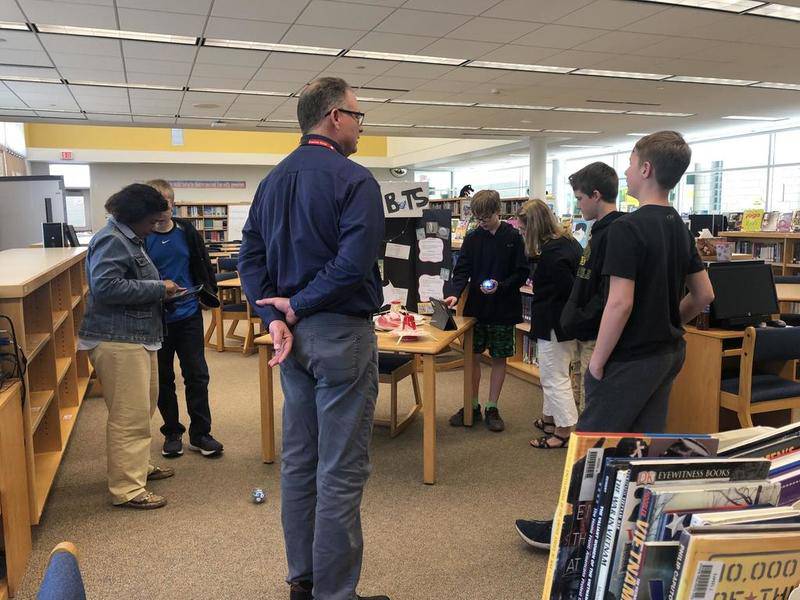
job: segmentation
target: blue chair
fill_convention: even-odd
[[[44,577],[37,596],[37,600],[86,600],[85,589],[81,575],[77,555],[77,550],[74,545],[68,542],[64,542],[57,545],[51,553]]]
[[[218,270],[221,272],[227,272],[236,271],[238,267],[238,255],[236,258],[232,257],[222,257],[218,259]]]
[[[390,437],[394,437],[408,427],[422,407],[417,373],[418,369],[417,361],[414,355],[403,353],[379,352],[379,383],[386,383],[391,385],[390,408],[390,414],[389,419],[374,419],[374,425],[389,427]],[[411,376],[414,396],[415,401],[411,409],[401,420],[398,416],[398,402],[397,383],[409,375]]]
[[[800,327],[772,328],[757,328],[749,327],[745,332],[738,376],[721,380],[720,406],[736,412],[742,428],[753,427],[752,414],[800,408],[800,381],[795,380],[796,360],[800,358]]]

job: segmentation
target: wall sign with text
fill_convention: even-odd
[[[429,193],[428,182],[379,182],[383,199],[384,214],[386,218],[396,218],[421,217],[423,209],[429,208]]]

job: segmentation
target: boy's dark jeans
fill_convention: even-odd
[[[681,340],[678,348],[671,352],[628,361],[611,361],[606,364],[602,381],[595,379],[587,369],[584,377],[585,401],[586,406],[576,425],[576,431],[597,432],[661,433],[665,431],[670,392],[675,378],[682,368],[685,357],[685,343]]]
[[[187,407],[190,420],[189,435],[191,441],[210,433],[211,421],[208,394],[209,373],[204,354],[204,336],[202,310],[198,310],[196,314],[185,319],[167,324],[167,331],[158,354],[159,376],[159,390],[158,407],[164,421],[160,431],[165,436],[184,433],[187,429],[180,423],[175,382],[174,357],[177,352],[185,385]]]

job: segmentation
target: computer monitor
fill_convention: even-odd
[[[771,266],[767,264],[750,262],[739,264],[735,261],[726,263],[714,263],[709,266],[708,272],[714,292],[715,298],[711,306],[711,317],[713,325],[725,328],[739,328],[756,324],[769,319],[770,315],[779,313],[778,300]]]
[[[704,228],[709,230],[713,236],[717,236],[720,231],[726,230],[727,226],[727,216],[719,214],[689,214],[690,230],[695,238]]]

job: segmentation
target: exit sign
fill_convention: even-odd
[[[61,151],[61,160],[72,160],[73,158],[72,151]]]

